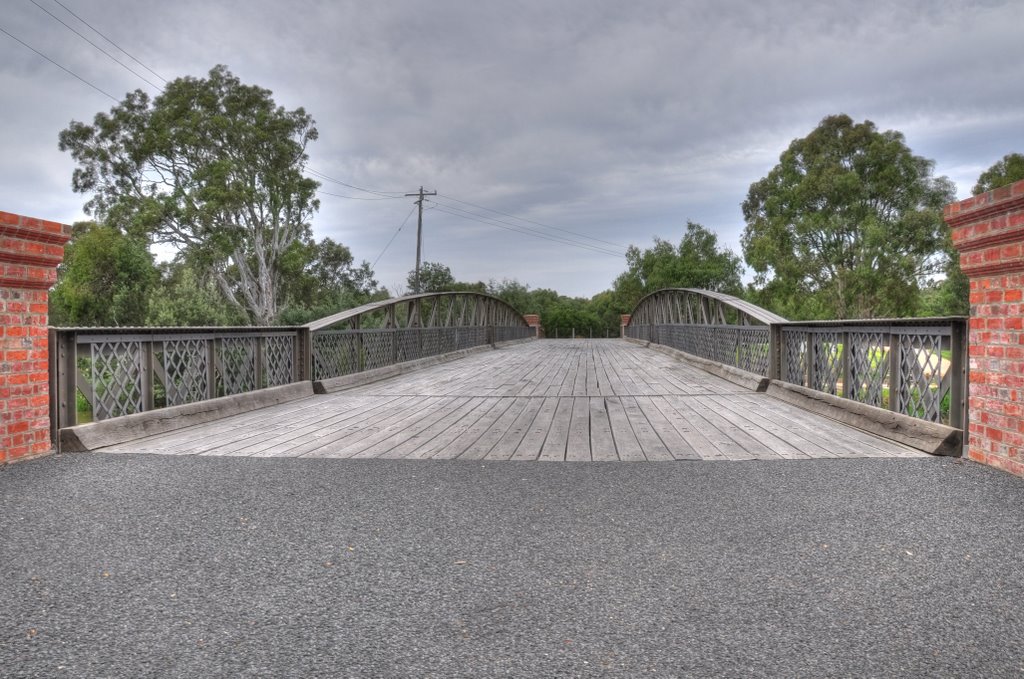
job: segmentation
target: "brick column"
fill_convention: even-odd
[[[1024,180],[1014,183],[945,207],[945,220],[952,230],[953,243],[959,252],[961,268],[970,280],[971,311],[969,349],[970,362],[969,433],[969,458],[1024,476],[1024,302]]]
[[[621,314],[620,319],[620,337],[626,337],[625,330],[626,326],[630,323],[631,318],[631,314]]]
[[[48,290],[56,282],[56,267],[63,259],[65,243],[71,238],[71,226],[0,212],[0,464],[51,452],[49,416],[48,347]]]
[[[523,317],[527,323],[534,331],[534,336],[538,338],[542,336],[541,331],[540,316],[536,314],[524,314]]]

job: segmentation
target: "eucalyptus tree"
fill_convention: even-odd
[[[912,154],[899,131],[878,131],[871,121],[856,123],[847,115],[828,116],[805,138],[794,140],[768,175],[751,185],[742,209],[747,224],[741,241],[745,258],[756,274],[756,283],[763,295],[759,301],[792,318],[823,317],[839,318],[913,315],[918,310],[921,286],[945,268],[945,230],[941,208],[955,198],[953,183],[944,177],[933,178],[933,161]]]
[[[98,220],[134,235],[144,235],[154,242],[171,244],[193,265],[212,277],[225,299],[255,324],[271,324],[280,313],[281,260],[294,244],[311,240],[310,219],[320,205],[315,196],[318,183],[303,175],[307,145],[318,137],[314,121],[301,107],[290,111],[274,103],[270,90],[244,84],[224,66],[217,66],[204,78],[183,77],[168,83],[162,93],[152,99],[140,89],[130,93],[107,113],[97,113],[91,125],[75,121],[60,133],[59,146],[78,162],[72,180],[74,191],[91,195],[85,209]]]

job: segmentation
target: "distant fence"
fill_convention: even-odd
[[[641,300],[624,331],[626,336],[663,345],[767,377],[915,417],[964,429],[966,421],[967,365],[967,319],[963,317],[792,322],[746,302],[720,293],[690,289],[662,290]]]
[[[468,348],[531,337],[536,333],[514,309],[499,299],[475,293],[433,293],[378,301],[299,327],[171,328],[50,328],[51,433],[79,423],[79,412],[96,421],[308,380],[322,380]]]

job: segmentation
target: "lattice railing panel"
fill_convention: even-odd
[[[950,386],[948,371],[943,371],[942,340],[941,334],[920,334],[905,334],[900,337],[899,350],[899,367],[900,371],[899,404],[901,411],[918,418],[934,421],[942,421],[942,402],[949,392]]]
[[[394,364],[396,353],[394,343],[394,332],[389,330],[362,331],[363,370],[369,370]]]
[[[889,337],[888,333],[870,331],[866,332],[850,331],[847,340],[849,355],[851,384],[847,396],[859,402],[878,407],[888,407],[889,359]]]
[[[294,377],[295,343],[295,337],[290,336],[271,336],[263,338],[263,349],[262,353],[263,365],[263,382],[265,387],[283,386],[292,382]]]
[[[217,376],[218,380],[218,392],[222,395],[232,395],[244,393],[257,389],[256,362],[258,337],[226,337],[221,339],[218,354]]]
[[[360,360],[359,337],[357,331],[326,331],[312,334],[313,379],[320,380],[351,374],[361,371]]]
[[[782,334],[784,370],[783,379],[787,382],[805,386],[807,365],[806,367],[807,346],[806,333],[802,331],[791,331],[784,328]]]
[[[181,405],[205,400],[209,395],[209,344],[212,340],[190,338],[167,340],[159,343],[156,358],[161,369],[160,373],[165,391],[166,406]]]
[[[90,373],[93,396],[93,417],[97,420],[102,420],[143,411],[144,406],[143,380],[143,346],[141,341],[124,341],[112,340],[92,344],[90,354]]]
[[[831,331],[811,333],[812,344],[811,349],[811,382],[809,386],[813,389],[834,395],[840,394],[842,388],[843,372],[842,354],[843,350],[840,333]]]
[[[768,376],[770,358],[770,349],[769,332],[767,327],[746,327],[737,330],[736,367],[763,376]]]
[[[396,351],[395,362],[402,362],[416,360],[423,356],[420,349],[421,329],[408,329],[395,331],[394,340],[396,347]]]

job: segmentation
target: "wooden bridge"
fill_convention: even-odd
[[[925,451],[958,454],[962,433],[962,350],[957,319],[793,324],[739,300],[705,291],[679,290],[655,294],[640,304],[625,331],[630,340],[535,340],[522,318],[495,299],[473,294],[420,295],[369,305],[300,328],[220,329],[55,330],[57,392],[55,420],[65,448],[194,455],[592,461],[801,459],[825,457],[921,456]],[[73,385],[92,404],[97,423],[76,426],[67,387]],[[258,410],[236,403],[249,397]]]

